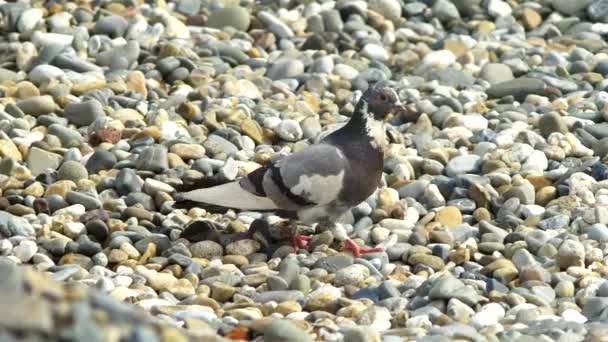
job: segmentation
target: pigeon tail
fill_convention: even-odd
[[[232,182],[208,188],[199,189],[191,191],[175,194],[174,197],[177,203],[187,201],[209,204],[210,205],[243,210],[253,210],[266,211],[279,209],[277,205],[271,200],[265,197],[257,196],[243,189],[238,182]]]

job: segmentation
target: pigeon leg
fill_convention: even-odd
[[[352,251],[353,255],[358,258],[362,254],[380,252],[384,251],[384,247],[367,248],[363,248],[356,244],[353,240],[349,239],[345,239],[344,246],[343,250],[348,250]]]
[[[300,234],[294,234],[292,238],[292,242],[294,249],[307,249],[308,245],[307,241],[311,240],[313,236],[309,236]]]

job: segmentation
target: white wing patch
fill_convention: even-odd
[[[306,175],[301,175],[296,185],[290,188],[291,192],[319,205],[324,205],[336,200],[342,188],[342,184],[344,176],[344,169],[339,174],[326,176],[318,175],[314,175],[310,176]]]

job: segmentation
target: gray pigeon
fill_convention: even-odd
[[[362,249],[347,236],[342,226],[335,223],[355,206],[364,201],[371,196],[380,184],[383,170],[383,147],[386,143],[384,124],[384,119],[391,113],[404,108],[394,90],[383,85],[370,88],[361,96],[349,121],[339,129],[329,134],[316,143],[301,151],[277,158],[266,165],[233,182],[183,193],[179,193],[174,196],[177,202],[184,201],[195,202],[227,208],[256,211],[272,211],[283,217],[294,218],[303,223],[310,224],[321,222],[333,223],[335,228],[334,237],[345,242],[345,248],[351,250],[357,256],[363,253],[379,251],[382,249]],[[296,247],[304,248],[309,237],[293,233],[293,241]]]

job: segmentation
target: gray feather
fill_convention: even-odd
[[[277,205],[270,199],[263,197],[257,196],[241,188],[238,182],[232,182],[209,188],[199,189],[180,194],[180,199],[209,204],[224,207],[245,210],[273,210],[278,209]]]
[[[280,160],[276,165],[280,170],[281,177],[284,185],[294,194],[306,200],[307,202],[319,204],[327,204],[337,199],[342,188],[344,175],[348,166],[348,162],[342,153],[337,147],[327,144],[311,145],[309,148],[293,154]]]

